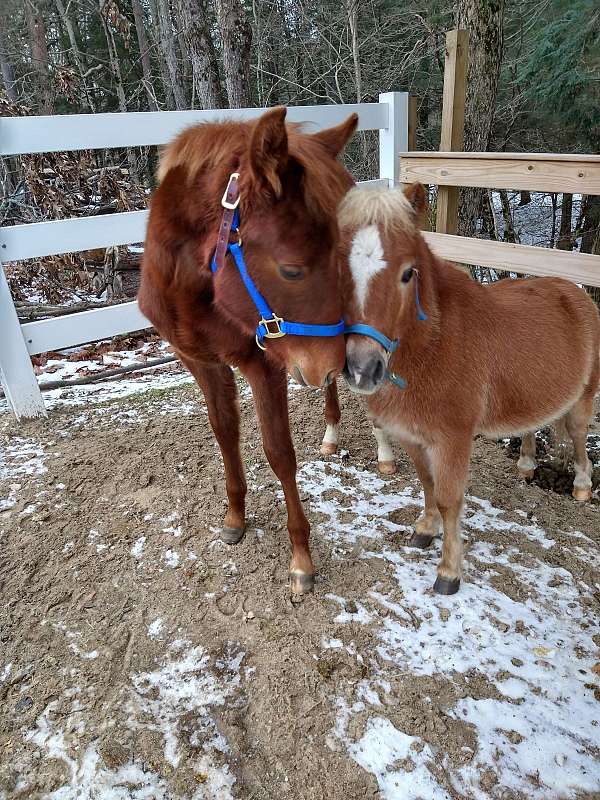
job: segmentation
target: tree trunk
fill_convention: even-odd
[[[25,9],[28,27],[31,57],[33,70],[36,77],[36,87],[38,98],[38,105],[42,114],[52,114],[54,109],[54,98],[50,80],[49,63],[43,12],[43,0],[25,0]]]
[[[127,112],[127,103],[123,85],[122,76],[119,59],[113,32],[107,19],[105,13],[106,0],[99,0],[99,8],[100,16],[107,44],[111,72],[114,78],[119,107],[120,112]]]
[[[464,151],[487,151],[490,143],[496,107],[497,92],[503,53],[503,34],[504,0],[457,0],[456,28],[469,30],[469,65],[465,108]],[[481,189],[465,189],[461,194],[458,229],[461,234],[470,236],[475,232],[482,196]]]
[[[155,5],[158,17],[158,31],[160,39],[160,51],[167,70],[170,88],[177,109],[184,109],[186,105],[184,92],[180,80],[177,59],[176,41],[172,21],[172,13],[169,0],[156,0]]]
[[[4,20],[0,18],[0,68],[5,89],[8,99],[15,104],[18,100],[15,82],[15,78],[13,66],[8,56],[5,35]]]
[[[91,112],[95,112],[95,106],[92,97],[87,89],[85,76],[86,71],[80,51],[72,22],[68,15],[64,5],[63,0],[55,0],[55,4],[60,18],[69,38],[73,60],[81,78],[83,95],[85,103]]]
[[[158,110],[158,106],[152,82],[150,52],[148,41],[146,34],[143,10],[139,0],[132,0],[132,6],[134,17],[143,75],[145,92],[148,100],[148,108],[152,111]]]
[[[573,250],[572,227],[572,194],[563,193],[561,203],[561,216],[557,248],[563,250]]]
[[[590,196],[584,197],[585,207],[585,211],[582,234],[581,253],[600,254],[600,196]],[[584,287],[598,306],[600,309],[600,287]]]
[[[197,98],[200,108],[205,109],[223,108],[226,104],[219,76],[217,58],[213,42],[210,33],[210,20],[207,0],[180,0],[179,10],[182,28],[191,60],[194,93]]]
[[[248,107],[252,105],[252,100],[250,74],[250,56],[252,37],[252,30],[240,0],[216,0],[217,17],[223,45],[223,58],[225,78],[229,103],[230,108]]]

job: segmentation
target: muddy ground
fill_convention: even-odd
[[[508,449],[499,443],[476,441],[465,513],[465,579],[459,595],[444,599],[431,593],[440,543],[425,553],[405,546],[421,502],[413,469],[399,449],[397,476],[383,479],[376,475],[374,442],[359,403],[342,388],[344,451],[328,460],[320,456],[322,397],[299,390],[289,392],[303,498],[312,524],[312,548],[319,575],[315,593],[298,606],[291,603],[287,586],[288,545],[282,496],[262,454],[247,387],[242,385],[243,447],[249,477],[249,530],[234,549],[221,543],[215,532],[225,509],[220,458],[198,390],[186,383],[91,404],[54,406],[48,420],[17,426],[6,413],[0,417],[0,582],[0,797],[7,799],[211,798],[345,800],[382,797],[400,800],[600,798],[600,502],[577,505],[568,497],[519,480]]]

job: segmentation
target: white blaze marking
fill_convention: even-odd
[[[355,234],[352,244],[349,260],[350,267],[354,281],[356,297],[359,311],[363,311],[367,296],[369,283],[373,277],[387,266],[384,256],[383,249],[378,229],[374,224],[360,230]]]

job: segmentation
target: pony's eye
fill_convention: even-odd
[[[413,268],[409,266],[402,274],[401,279],[402,283],[407,283],[411,280],[413,273]]]
[[[297,281],[303,279],[304,275],[303,270],[299,267],[288,265],[279,265],[279,271],[280,275],[285,279],[291,281]]]

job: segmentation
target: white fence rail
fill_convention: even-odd
[[[45,408],[31,364],[30,355],[93,341],[149,327],[150,323],[141,313],[135,302],[20,325],[1,264],[27,259],[108,246],[132,244],[144,240],[147,211],[132,212],[36,223],[0,228],[0,375],[5,394],[17,418],[45,416]],[[36,117],[0,118],[0,156],[75,150],[142,146],[164,144],[190,124],[219,119],[249,119],[260,115],[265,109],[223,110],[42,116]],[[337,124],[354,111],[359,117],[358,130],[379,130],[380,177],[372,182],[397,183],[399,176],[399,153],[408,150],[408,93],[389,92],[379,95],[379,103],[323,106],[289,107],[287,118],[291,121],[304,123],[310,132]]]

